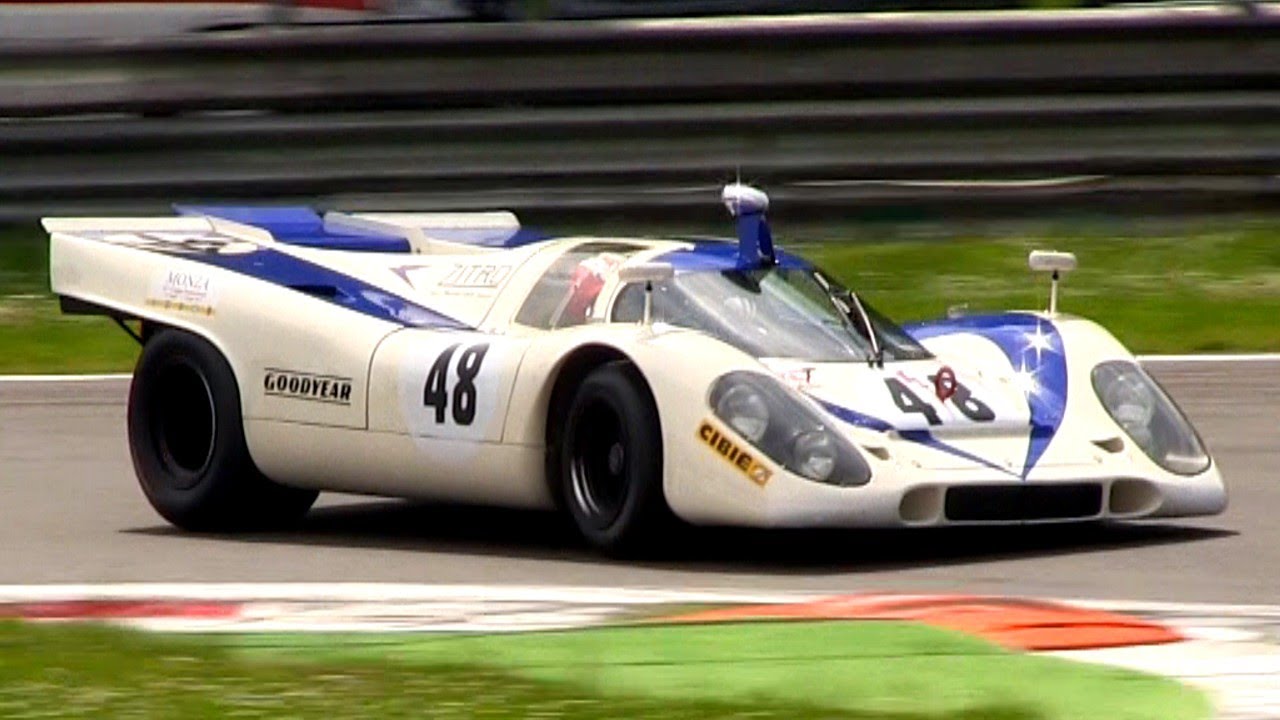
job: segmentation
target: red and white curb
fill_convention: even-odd
[[[508,632],[585,627],[651,613],[655,609],[702,604],[773,604],[804,603],[830,597],[811,593],[759,593],[734,591],[550,587],[327,583],[323,584],[156,584],[0,586],[0,615],[40,620],[97,620],[165,632]],[[1169,676],[1208,691],[1225,720],[1250,720],[1280,717],[1280,606],[1155,603],[1073,600],[1070,605],[1134,616],[1172,628],[1187,639],[1180,642],[1089,650],[1056,651],[1048,654],[1075,660],[1125,667]]]
[[[1050,653],[1062,657],[1118,666],[1169,676],[1206,690],[1215,699],[1220,718],[1227,720],[1260,720],[1280,717],[1280,606],[1178,603],[1074,601],[1074,604],[1144,617],[1173,628],[1188,639],[1178,643]]]
[[[815,599],[816,595],[791,593],[732,593],[713,591],[682,591],[583,587],[372,584],[350,583],[232,584],[159,584],[0,586],[0,616],[9,607],[9,614],[45,620],[98,619],[150,630],[173,632],[501,632],[547,630],[586,627],[613,620],[648,607],[712,603],[787,603]]]

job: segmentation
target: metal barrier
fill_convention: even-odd
[[[154,211],[175,200],[309,200],[369,208],[509,208],[537,214],[704,212],[708,192],[738,172],[788,201],[777,207],[850,215],[905,212],[982,214],[1072,209],[1143,212],[1280,209],[1280,12],[1267,6],[958,15],[782,17],[762,19],[278,28],[137,42],[9,43],[0,54],[0,218],[44,213]]]

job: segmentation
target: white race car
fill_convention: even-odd
[[[215,531],[296,520],[323,490],[562,510],[591,544],[613,551],[633,547],[671,515],[694,524],[826,527],[1025,523],[1203,515],[1223,511],[1227,494],[1217,468],[1186,418],[1118,341],[1093,322],[1056,312],[1057,275],[1075,266],[1069,254],[1033,253],[1032,266],[1055,275],[1049,311],[956,317],[900,328],[808,261],[774,249],[763,192],[733,184],[722,195],[738,226],[738,241],[586,237],[546,238],[522,228],[511,213],[326,213],[279,207],[183,207],[167,218],[49,218],[52,284],[65,312],[110,315],[143,344],[129,396],[128,431],[134,465],[146,496],[162,517],[183,528]]]

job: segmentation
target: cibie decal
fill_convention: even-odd
[[[330,375],[320,375],[276,368],[266,368],[263,386],[265,395],[348,406],[351,404],[352,380],[345,377]]]
[[[711,423],[704,420],[698,430],[698,437],[709,447],[754,483],[763,487],[771,480],[772,472],[755,458],[752,453],[742,448]]]
[[[204,273],[185,270],[168,270],[155,277],[152,282],[146,301],[147,306],[208,316],[215,314],[218,297],[218,286],[212,277]]]

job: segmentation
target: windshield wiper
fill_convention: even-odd
[[[867,337],[871,345],[873,355],[869,362],[870,366],[884,368],[884,350],[880,342],[874,325],[856,293],[850,290],[846,290],[848,298],[867,331]]]
[[[855,308],[858,316],[866,330],[867,336],[872,349],[872,356],[868,359],[869,365],[883,369],[884,363],[884,351],[881,345],[875,328],[869,316],[857,295],[853,291],[833,285],[819,272],[814,274],[815,279],[828,295],[830,299],[845,318],[852,323]]]

